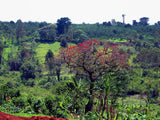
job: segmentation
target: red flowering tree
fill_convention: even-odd
[[[110,45],[106,42],[102,42],[98,40],[94,39],[95,40],[89,39],[91,40],[84,41],[83,43],[79,44],[76,46],[67,47],[67,48],[61,50],[60,53],[63,62],[67,63],[68,67],[79,71],[84,73],[88,75],[91,84],[89,90],[90,96],[93,96],[94,95],[93,90],[95,81],[100,77],[101,77],[105,74],[110,72],[114,72],[118,71],[123,68],[129,66],[127,65],[128,61],[128,57],[127,55],[120,52],[117,46],[118,45]],[[86,105],[85,112],[91,111],[93,106],[93,97],[91,97],[90,98],[88,104]]]

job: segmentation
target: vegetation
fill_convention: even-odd
[[[148,22],[149,18],[145,17],[140,18],[140,22],[133,21],[133,25],[125,24],[124,19],[125,15],[122,15],[123,19],[123,23],[114,21],[92,24],[72,24],[70,19],[67,17],[58,19],[56,24],[51,24],[44,22],[23,22],[19,19],[15,24],[13,21],[7,22],[0,22],[0,111],[23,116],[31,116],[37,114],[58,117],[73,119],[101,120],[105,119],[109,120],[116,119],[120,120],[123,119],[145,119],[149,120],[160,119],[160,100],[159,96],[160,92],[160,44],[160,26],[159,22],[154,25],[149,25]]]

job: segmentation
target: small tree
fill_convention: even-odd
[[[53,52],[49,49],[45,57],[46,66],[50,72],[50,74],[53,74],[54,64],[54,56]]]
[[[75,46],[67,47],[66,49],[62,49],[60,53],[62,60],[71,68],[80,71],[84,73],[88,76],[90,84],[89,90],[90,96],[88,103],[86,106],[85,110],[86,114],[87,112],[92,110],[93,104],[93,99],[94,93],[93,88],[94,90],[94,84],[96,80],[101,77],[105,74],[111,72],[115,72],[121,70],[121,68],[129,66],[127,65],[128,61],[128,55],[121,53],[118,48],[117,45],[110,45],[107,43],[103,43],[97,40],[87,40],[89,41],[85,41],[77,46]]]
[[[55,64],[54,62],[55,68],[55,69],[58,81],[60,81],[61,68],[61,64],[62,64],[60,59],[59,58],[55,58]]]
[[[73,37],[74,41],[73,42],[77,44],[82,42],[87,39],[88,39],[87,35],[83,30],[79,29],[75,31],[74,32]]]
[[[22,73],[21,78],[24,79],[28,80],[29,78],[33,78],[33,80],[36,76],[35,75],[35,68],[34,64],[30,61],[28,61],[26,62],[22,65],[20,69],[21,73]]]
[[[18,44],[20,42],[19,39],[24,37],[25,33],[23,22],[21,20],[17,20],[16,26],[17,24],[16,29],[16,37]]]
[[[46,41],[50,42],[48,41],[53,42],[56,40],[56,25],[54,25],[50,24],[52,25],[42,26],[42,27],[38,29],[40,40],[44,42]]]
[[[140,24],[145,26],[148,25],[149,18],[147,17],[143,17],[141,18],[140,19]]]
[[[57,20],[57,31],[58,35],[64,34],[68,32],[69,27],[71,24],[71,22],[69,18],[67,17],[63,17],[65,18],[61,18]]]
[[[60,44],[62,47],[67,47],[68,46],[66,40],[64,39],[63,38]]]
[[[11,52],[8,56],[9,60],[8,58],[8,65],[10,66],[10,70],[13,71],[19,71],[20,67],[21,67],[22,63],[21,59],[16,55],[17,56],[13,56],[13,55]]]

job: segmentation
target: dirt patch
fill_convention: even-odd
[[[69,120],[69,119],[55,118],[53,116],[49,117],[38,116],[26,117],[20,117],[8,114],[4,113],[0,111],[0,120]]]

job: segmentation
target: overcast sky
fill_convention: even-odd
[[[19,18],[20,19],[24,22],[25,21],[40,21],[38,22],[45,21],[51,23],[56,23],[58,18],[64,17],[68,17],[70,18],[72,23],[94,23],[98,22],[101,23],[105,21],[111,21],[111,19],[122,22],[122,14],[125,14],[126,23],[132,23],[132,20],[136,20],[139,21],[139,18],[144,17],[149,17],[149,23],[153,24],[160,20],[160,4],[159,6],[160,1],[158,0],[0,0],[0,21],[10,21],[12,20],[16,22]]]

